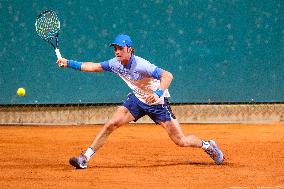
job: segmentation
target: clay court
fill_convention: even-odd
[[[168,137],[165,131],[159,126],[152,124],[132,124],[122,127],[113,133],[106,144],[95,156],[91,161],[87,170],[76,170],[67,163],[71,156],[76,156],[88,146],[102,125],[64,126],[0,126],[1,136],[0,140],[1,150],[0,182],[1,188],[179,188],[183,189],[188,188],[284,188],[284,150],[283,146],[284,136],[284,123],[276,124],[259,124],[255,125],[241,124],[183,124],[182,127],[186,133],[192,133],[204,139],[215,139],[225,155],[225,162],[219,166],[215,165],[208,155],[199,149],[177,147]]]

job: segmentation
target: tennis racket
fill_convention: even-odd
[[[35,26],[37,34],[44,40],[46,41],[54,48],[57,58],[60,59],[62,58],[61,54],[58,47],[58,37],[60,29],[60,23],[59,19],[57,15],[54,11],[50,10],[46,10],[46,11],[41,12],[36,19]]]

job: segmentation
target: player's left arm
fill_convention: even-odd
[[[160,85],[159,90],[160,88],[163,92],[164,91],[169,88],[170,85],[173,79],[173,75],[169,72],[165,70],[164,69],[161,75],[160,81]]]
[[[166,89],[168,89],[173,79],[173,75],[169,72],[165,70],[163,70],[160,76],[160,85],[158,89],[151,94],[146,97],[145,101],[150,104],[158,101],[159,99],[163,94]]]

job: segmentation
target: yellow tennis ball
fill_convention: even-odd
[[[25,89],[23,88],[18,88],[17,92],[18,96],[25,96]]]

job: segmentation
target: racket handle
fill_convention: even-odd
[[[58,48],[55,48],[55,52],[58,59],[61,59],[62,57],[60,52]]]

